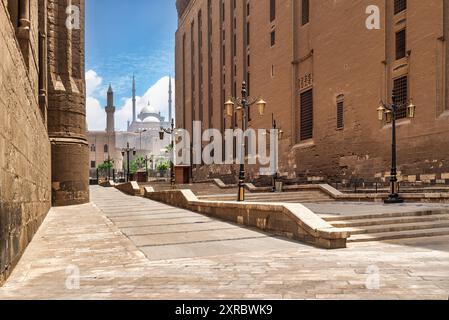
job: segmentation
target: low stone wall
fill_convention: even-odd
[[[389,193],[343,193],[335,188],[327,184],[311,184],[307,185],[296,185],[284,186],[283,189],[285,192],[302,191],[320,191],[328,195],[336,201],[355,202],[382,202],[388,197]],[[449,193],[437,192],[432,193],[401,193],[400,195],[407,203],[449,203]],[[270,191],[272,187],[256,187],[250,183],[246,183],[245,188],[249,191],[255,193],[261,193]],[[216,185],[223,189],[231,187],[222,182],[220,179],[213,179]]]
[[[161,192],[154,192],[150,189],[145,189],[145,197],[153,200],[193,211],[213,217],[251,227],[255,227],[263,231],[297,240],[323,248],[329,249],[346,248],[346,239],[350,237],[349,230],[335,228],[323,220],[307,208],[300,204],[277,204],[201,201],[189,190],[177,190]]]
[[[109,188],[111,187],[115,187],[116,185],[116,183],[114,181],[110,180],[109,181],[105,181],[100,183],[100,186],[103,187]]]
[[[136,196],[141,196],[142,194],[141,190],[138,184],[139,183],[132,181],[134,182],[122,183],[124,184],[115,185],[115,188],[124,193],[129,195]]]

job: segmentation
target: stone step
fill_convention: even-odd
[[[429,222],[415,223],[401,224],[373,226],[361,228],[353,228],[353,231],[350,232],[351,235],[372,234],[386,233],[391,232],[400,232],[405,231],[435,229],[445,228],[449,228],[449,221],[437,221],[435,222]]]
[[[444,221],[449,220],[449,214],[435,214],[437,215],[419,216],[413,216],[386,218],[368,219],[356,220],[344,221],[330,222],[334,227],[343,228],[348,228],[365,227],[383,225],[405,224],[410,223],[418,223],[436,221]]]
[[[445,236],[449,235],[449,228],[437,228],[435,229],[414,230],[408,231],[392,232],[369,234],[353,235],[348,239],[348,243],[365,242],[377,241],[394,240],[414,238],[431,237],[441,236]]]
[[[423,211],[401,212],[397,212],[374,214],[368,214],[348,215],[342,216],[344,215],[319,215],[326,221],[332,223],[336,222],[349,221],[361,220],[378,219],[376,220],[387,218],[413,217],[423,216],[444,215],[449,214],[449,210],[427,210]]]

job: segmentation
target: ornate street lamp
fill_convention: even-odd
[[[140,128],[139,130],[135,132],[135,133],[139,134],[140,138],[140,150],[144,150],[142,148],[142,134],[148,132],[148,131],[149,130]]]
[[[379,121],[385,121],[388,123],[392,123],[392,159],[390,181],[390,195],[385,201],[386,204],[397,204],[402,203],[405,201],[399,196],[398,191],[397,166],[397,150],[396,127],[397,115],[399,110],[405,106],[403,105],[397,105],[397,98],[394,94],[392,98],[393,104],[388,104],[381,102],[381,106],[377,109],[378,117]],[[407,107],[407,118],[414,118],[416,113],[416,107],[410,99],[410,103]]]
[[[275,173],[274,173],[272,181],[273,181],[273,187],[272,191],[275,192],[276,192],[276,184],[278,177],[278,165],[276,162],[275,167]],[[277,130],[277,122],[274,117],[274,112],[272,115],[272,128],[273,130]],[[283,139],[283,136],[284,132],[282,130],[278,130],[277,135],[277,137],[279,141]],[[275,151],[276,155],[276,159],[278,159],[277,153],[278,153],[277,147]]]
[[[248,98],[247,93],[247,89],[246,82],[242,82],[242,98],[231,98],[224,104],[225,112],[228,117],[232,117],[235,112],[239,112],[242,120],[242,131],[245,132],[246,130],[246,120],[248,117],[248,108],[252,105],[256,105],[258,109],[260,115],[264,115],[267,102],[260,98],[252,99],[254,98]],[[242,154],[243,158],[241,162],[240,167],[238,191],[238,199],[237,201],[241,202],[245,201],[245,190],[244,186],[245,180],[245,166],[244,161],[245,147],[245,143],[243,138],[242,149]]]
[[[111,174],[110,170],[111,172],[111,168],[114,164],[116,162],[112,159],[111,159],[109,154],[108,153],[108,157],[106,161],[104,162],[108,164],[108,182],[110,179]]]
[[[170,178],[171,186],[174,187],[176,182],[175,178],[174,167],[174,140],[175,128],[174,121],[175,120],[171,119],[171,127],[166,129],[166,128],[161,127],[159,133],[159,137],[161,141],[165,139],[165,134],[169,134],[170,136],[170,147],[172,152],[172,156],[170,160]]]
[[[130,155],[131,151],[134,157],[136,154],[136,149],[134,148],[130,148],[130,145],[128,141],[127,144],[127,148],[123,149],[122,150],[122,155],[124,158],[126,153],[127,157],[127,182],[131,181],[130,180],[131,175],[130,174]]]

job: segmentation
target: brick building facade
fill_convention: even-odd
[[[447,1],[437,0],[422,1],[414,0],[333,1],[329,0],[178,0],[179,25],[176,36],[176,91],[177,125],[191,130],[192,120],[202,120],[205,128],[213,127],[221,130],[234,127],[234,119],[224,118],[223,103],[231,96],[240,96],[241,81],[248,81],[250,96],[261,96],[268,102],[267,113],[262,117],[251,109],[249,127],[270,129],[272,112],[285,134],[280,144],[280,173],[287,178],[305,181],[334,179],[347,180],[354,178],[373,179],[386,179],[389,175],[390,159],[391,125],[379,122],[376,113],[380,101],[391,102],[391,94],[396,87],[400,101],[407,105],[412,99],[417,108],[417,114],[415,119],[400,119],[398,125],[398,147],[399,167],[402,181],[449,182],[449,137],[449,5]],[[380,29],[368,29],[367,24],[379,9]],[[216,175],[232,173],[231,168],[216,168],[212,171]],[[197,175],[202,178],[212,169],[196,168]],[[252,168],[250,172],[254,177],[258,173]]]
[[[88,183],[88,149],[85,128],[84,31],[84,0],[50,0],[46,1],[30,0],[1,0],[0,5],[0,269],[0,285],[10,273],[42,222],[52,204],[56,206],[77,204],[89,202]],[[68,16],[66,11],[70,4],[75,11],[79,10],[79,28],[68,29],[66,23]],[[73,20],[75,27],[78,21]]]

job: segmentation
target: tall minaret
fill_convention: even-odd
[[[105,111],[106,109],[107,117],[107,126],[106,130],[108,134],[114,133],[115,131],[115,123],[114,116],[116,108],[115,109],[113,97],[114,93],[113,92],[112,87],[110,84],[107,94],[107,105]]]
[[[135,80],[135,76],[133,75],[132,93],[133,99],[132,97],[133,113],[133,123],[136,122],[136,89]]]
[[[168,121],[171,122],[173,118],[172,117],[172,78],[170,74],[169,79],[169,101],[168,99],[169,116]]]

